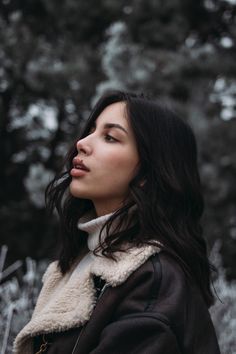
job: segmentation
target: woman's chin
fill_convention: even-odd
[[[77,187],[79,186],[75,184],[77,183],[73,183],[73,180],[70,184],[69,189],[70,194],[74,197],[77,198],[88,199],[88,197],[85,191],[81,190],[81,188]]]

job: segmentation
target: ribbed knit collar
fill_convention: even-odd
[[[79,219],[78,226],[79,229],[88,233],[88,235],[87,244],[90,251],[94,251],[94,250],[99,244],[99,235],[101,230],[104,225],[115,212],[110,213],[99,217],[96,217],[95,211],[93,210],[87,213]],[[136,204],[129,209],[127,216],[128,215],[126,222],[123,228],[128,224],[130,216],[137,208]],[[102,231],[101,236],[101,241],[104,241],[106,236],[106,229],[105,227]],[[117,220],[114,220],[112,224],[111,231],[114,230],[114,229],[117,224]]]
[[[78,223],[78,228],[83,231],[87,232],[88,234],[87,244],[90,251],[94,251],[94,250],[99,244],[99,237],[100,231],[103,226],[108,220],[113,213],[110,213],[99,217],[95,217],[95,213],[96,212],[92,211],[81,217]],[[102,232],[101,236],[101,240],[103,241],[106,235],[106,230],[105,228]]]

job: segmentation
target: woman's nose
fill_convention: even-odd
[[[92,151],[91,147],[86,139],[86,137],[82,139],[81,139],[76,143],[76,147],[78,151],[79,155],[80,154],[88,155],[91,154],[91,150]]]

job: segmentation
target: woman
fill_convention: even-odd
[[[52,181],[46,192],[48,206],[52,210],[56,207],[59,214],[63,238],[59,260],[49,266],[43,278],[44,284],[31,320],[18,335],[15,342],[15,353],[82,354],[135,354],[218,354],[219,350],[208,308],[214,301],[210,286],[210,269],[206,253],[206,246],[199,221],[204,210],[197,164],[196,142],[190,127],[172,112],[141,96],[119,92],[114,92],[101,98],[93,110],[81,136],[68,155],[66,171]]]

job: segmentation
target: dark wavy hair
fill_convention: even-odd
[[[150,100],[141,95],[116,91],[105,95],[97,102],[88,119],[80,138],[87,136],[99,114],[109,105],[116,102],[126,102],[126,114],[134,134],[139,152],[140,166],[138,173],[130,183],[129,188],[129,197],[121,208],[115,212],[105,225],[107,236],[104,242],[99,246],[102,251],[103,256],[115,259],[115,252],[121,250],[124,241],[133,246],[139,246],[145,244],[155,244],[158,240],[162,245],[162,250],[172,255],[182,267],[185,272],[199,287],[206,303],[209,307],[213,302],[213,295],[210,288],[210,274],[211,266],[208,261],[206,243],[202,235],[202,228],[200,222],[204,207],[199,174],[197,164],[197,149],[195,137],[189,125],[181,119],[173,112],[155,101]],[[51,181],[46,190],[46,204],[51,213],[54,208],[58,211],[62,239],[59,260],[59,266],[62,273],[66,273],[86,245],[86,233],[78,229],[77,224],[80,217],[94,207],[91,200],[76,198],[69,193],[69,185],[71,181],[70,171],[72,167],[72,160],[78,153],[75,142],[66,157],[64,171],[57,176]],[[137,206],[134,213],[134,219],[131,228],[122,229],[122,225],[127,216],[127,212],[133,205]],[[116,218],[116,231],[110,232],[112,223]]]

